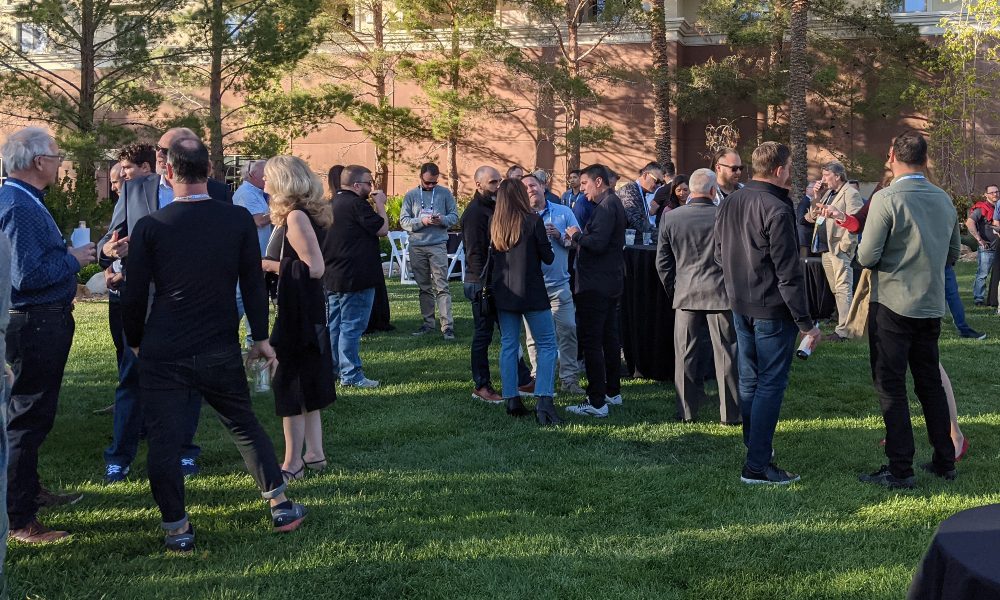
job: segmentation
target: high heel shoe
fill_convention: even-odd
[[[508,415],[515,417],[523,417],[532,414],[530,410],[526,408],[520,396],[516,396],[506,399],[506,411]]]
[[[960,451],[957,455],[955,459],[956,462],[961,461],[962,459],[967,453],[969,449],[970,445],[968,438],[963,438],[963,442],[962,447]]]
[[[312,471],[320,472],[324,470],[327,466],[327,460],[326,458],[316,461],[309,462],[309,461],[304,462],[305,467]]]
[[[537,423],[542,426],[559,425],[565,421],[558,416],[553,403],[553,398],[550,396],[540,396],[537,401],[535,410]]]

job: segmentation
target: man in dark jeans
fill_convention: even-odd
[[[620,362],[619,316],[618,307],[624,284],[623,246],[625,242],[626,216],[621,201],[609,185],[610,174],[604,165],[593,164],[581,172],[581,188],[594,207],[589,221],[582,230],[572,225],[565,231],[577,248],[574,288],[578,342],[582,349],[588,382],[587,391],[588,402],[568,407],[566,411],[579,415],[603,418],[608,416],[608,404],[621,405],[620,382],[621,373]]]
[[[741,475],[741,481],[747,484],[790,484],[800,477],[773,464],[773,440],[786,387],[797,333],[810,337],[814,346],[821,334],[809,316],[803,275],[799,262],[795,215],[788,192],[792,154],[787,146],[773,142],[766,142],[754,150],[752,157],[753,180],[732,192],[720,206],[715,228],[715,256],[723,271],[726,291],[731,304],[737,337],[740,400],[747,457]]]
[[[868,322],[871,368],[886,428],[885,452],[889,462],[873,473],[860,475],[859,480],[890,488],[912,488],[916,484],[912,464],[915,452],[906,385],[907,365],[913,377],[915,392],[923,409],[928,435],[934,450],[932,462],[922,465],[922,469],[947,480],[955,479],[955,450],[950,434],[949,412],[940,374],[938,341],[945,308],[945,266],[959,258],[960,244],[957,217],[951,197],[926,179],[927,145],[922,135],[910,130],[894,139],[889,152],[888,165],[894,176],[892,183],[873,196],[858,257],[860,265],[874,270]]]
[[[474,301],[476,295],[482,288],[481,275],[487,259],[490,245],[490,221],[495,209],[497,191],[500,181],[500,174],[494,167],[482,166],[476,170],[474,177],[477,189],[470,203],[463,213],[460,222],[466,259],[465,270],[464,296],[472,302],[474,331],[471,349],[471,370],[474,383],[472,398],[494,404],[503,404],[503,398],[492,385],[488,353],[495,329],[498,325],[496,317],[481,314],[478,303]],[[534,389],[530,370],[520,356],[518,362],[519,391],[530,392]]]
[[[268,342],[268,311],[257,232],[252,216],[241,207],[210,200],[207,188],[209,153],[198,138],[187,137],[175,140],[169,147],[166,177],[175,193],[171,204],[141,219],[130,233],[129,278],[122,300],[125,337],[132,352],[139,357],[140,386],[148,438],[148,471],[152,493],[161,511],[166,547],[170,550],[187,552],[194,549],[194,531],[185,512],[184,483],[180,458],[187,420],[186,407],[200,395],[214,408],[234,439],[253,478],[270,506],[274,531],[290,531],[298,527],[306,516],[305,508],[286,499],[285,486],[271,441],[253,414],[238,338],[239,319],[233,290],[239,282],[254,344],[247,360],[265,359],[268,367],[274,366],[275,354]],[[155,279],[156,285],[151,308],[146,312],[150,287]]]
[[[48,492],[41,487],[37,469],[39,449],[54,424],[62,380],[75,329],[72,311],[79,269],[95,260],[95,245],[91,243],[68,249],[52,216],[42,202],[45,188],[58,180],[60,167],[64,159],[54,139],[43,129],[30,127],[11,134],[0,149],[9,176],[0,189],[0,228],[11,242],[11,297],[10,320],[6,334],[6,360],[15,375],[7,409],[7,435],[9,446],[7,469],[7,511],[10,527],[10,538],[26,543],[48,543],[68,537],[68,532],[50,530],[37,521],[38,507],[72,503],[82,498],[80,494],[61,495]]]

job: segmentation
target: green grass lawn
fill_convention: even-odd
[[[858,483],[855,476],[880,465],[882,426],[870,380],[867,344],[860,342],[821,346],[809,361],[795,361],[775,444],[779,465],[802,474],[802,482],[780,490],[745,486],[738,480],[744,454],[740,429],[718,426],[718,407],[704,407],[699,424],[674,423],[674,392],[671,384],[637,380],[624,381],[624,404],[603,421],[572,417],[564,428],[540,429],[530,420],[514,421],[498,407],[470,400],[469,349],[472,330],[470,311],[458,283],[452,285],[458,342],[446,343],[437,336],[415,339],[408,334],[419,325],[415,286],[389,285],[396,331],[365,338],[361,347],[367,375],[384,383],[377,391],[339,390],[339,401],[323,414],[330,469],[292,484],[290,494],[312,510],[305,526],[290,535],[271,535],[268,514],[232,442],[206,406],[199,434],[202,474],[187,483],[188,510],[199,535],[193,556],[164,555],[157,511],[146,482],[144,448],[128,483],[104,487],[102,451],[111,436],[111,417],[90,414],[112,400],[116,374],[104,303],[78,305],[76,337],[66,374],[57,424],[42,449],[40,471],[47,486],[85,491],[78,505],[42,513],[45,524],[75,532],[70,541],[47,547],[11,546],[6,567],[13,598],[664,598],[901,599],[938,522],[962,509],[1000,501],[998,379],[992,374],[1000,332],[994,311],[970,306],[972,265],[962,264],[958,275],[972,326],[991,335],[985,342],[958,339],[948,316],[941,341],[942,359],[955,384],[962,426],[973,446],[956,482],[946,483],[921,473],[915,491],[891,492]],[[258,394],[253,402],[281,453],[281,431],[270,394]],[[929,459],[930,451],[918,406],[914,404],[918,461]],[[580,398],[558,397],[560,406]]]

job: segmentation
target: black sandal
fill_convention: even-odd
[[[281,472],[283,480],[287,485],[290,481],[302,479],[304,475],[305,464],[300,469],[294,472],[282,469]]]
[[[303,463],[309,470],[319,472],[324,470],[327,466],[327,459],[325,458],[319,461],[307,462]]]

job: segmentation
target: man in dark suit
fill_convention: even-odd
[[[156,145],[156,173],[125,181],[115,207],[108,233],[98,242],[99,262],[105,269],[117,260],[122,259],[123,275],[126,268],[130,233],[140,219],[164,207],[173,201],[174,195],[170,182],[166,178],[167,149],[175,140],[198,137],[191,129],[174,127],[163,134]],[[104,452],[106,467],[104,479],[108,484],[125,480],[137,451],[143,419],[139,397],[139,378],[137,357],[126,347],[119,365],[119,383],[115,396],[112,443]],[[187,403],[186,427],[181,463],[185,476],[195,475],[198,470],[196,459],[201,449],[192,443],[200,416],[201,397],[193,392]],[[231,194],[225,184],[208,179],[208,193],[214,200],[231,203]]]
[[[603,418],[608,416],[607,404],[622,404],[620,389],[620,352],[618,304],[623,290],[624,280],[623,248],[625,239],[626,217],[621,201],[609,184],[610,176],[606,167],[595,163],[581,172],[581,187],[590,202],[595,205],[591,218],[582,231],[571,225],[565,231],[577,247],[574,299],[576,310],[578,341],[583,352],[588,384],[587,390],[588,402],[566,408],[574,414]]]
[[[675,372],[674,382],[677,393],[678,420],[689,422],[694,420],[699,406],[706,398],[703,382],[699,378],[699,349],[710,337],[713,348],[716,377],[719,387],[720,415],[723,425],[736,425],[741,423],[738,389],[737,346],[735,331],[721,267],[714,261],[714,226],[718,210],[713,201],[716,192],[717,180],[715,173],[708,169],[698,169],[691,176],[688,184],[692,194],[687,204],[664,214],[660,224],[656,263],[659,276],[675,311],[674,326]]]

